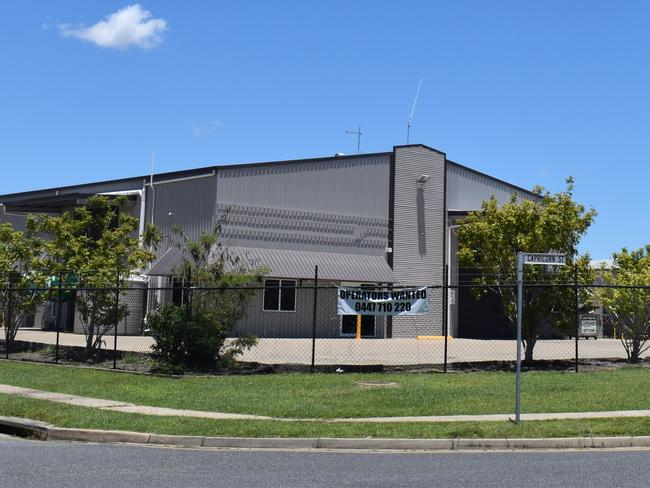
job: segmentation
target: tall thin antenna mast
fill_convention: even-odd
[[[417,89],[415,97],[408,121],[407,128],[407,138],[406,143],[409,144],[410,140],[410,130],[411,128],[415,110],[419,95],[422,82],[422,78],[420,78]]]
[[[346,134],[350,134],[357,135],[357,154],[360,154],[360,145],[362,133],[360,124],[357,131],[346,130],[345,132]]]
[[[151,163],[150,182],[150,186],[152,195],[151,206],[151,223],[153,226],[154,222],[154,218],[155,198],[155,189],[153,183],[154,172],[155,160],[155,155],[153,152],[151,155]]]

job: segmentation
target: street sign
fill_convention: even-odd
[[[527,264],[550,265],[562,266],[566,264],[566,254],[540,253],[522,253],[523,264]]]
[[[518,252],[516,256],[517,258],[517,317],[516,334],[517,338],[516,361],[516,405],[515,424],[520,425],[521,409],[521,362],[522,340],[523,293],[523,273],[525,264],[556,266],[562,266],[566,264],[566,255],[557,253],[534,253]]]

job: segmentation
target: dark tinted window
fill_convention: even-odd
[[[280,280],[265,280],[264,301],[264,310],[279,310],[280,284]]]
[[[184,303],[184,294],[183,285],[181,280],[177,278],[173,278],[172,285],[172,303],[178,307],[182,306]]]
[[[296,286],[296,282],[292,280],[281,280],[280,310],[287,311],[295,311]]]

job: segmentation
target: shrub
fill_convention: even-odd
[[[232,366],[237,356],[256,344],[257,338],[250,336],[228,340],[228,336],[232,326],[232,320],[220,320],[219,314],[211,313],[210,309],[202,307],[196,307],[189,311],[187,307],[181,307],[171,304],[167,304],[160,307],[149,317],[148,322],[154,342],[152,356],[157,363],[173,370],[180,368],[186,368],[194,370],[210,370],[215,368]]]

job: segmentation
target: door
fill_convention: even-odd
[[[351,337],[356,336],[357,324],[357,315],[341,315],[341,336]],[[361,337],[375,337],[375,316],[363,315],[365,316],[361,316]]]
[[[355,337],[357,329],[357,315],[341,315],[341,336],[346,337]],[[361,337],[376,337],[376,317],[368,315],[361,315]],[[369,284],[362,284],[360,288],[370,290],[375,289],[375,285]],[[359,286],[357,285],[346,285],[343,286]]]

